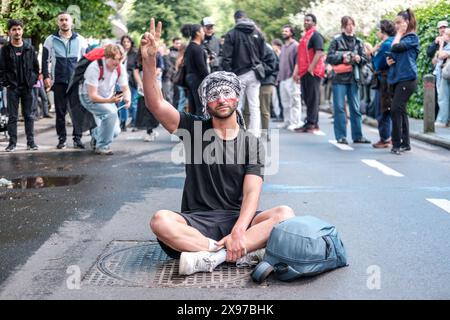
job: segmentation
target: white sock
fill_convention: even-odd
[[[213,253],[211,258],[215,260],[216,263],[215,264],[214,268],[223,263],[226,261],[227,252],[226,249],[222,249],[218,251],[214,253]]]
[[[212,239],[208,238],[209,243],[208,247],[209,245],[208,251],[213,252],[218,251],[219,247],[217,245],[217,241],[216,241]]]

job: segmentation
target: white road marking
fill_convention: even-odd
[[[390,168],[383,164],[378,161],[374,160],[363,159],[362,162],[369,166],[373,168],[375,168],[382,172],[384,174],[390,176],[399,177],[403,177],[404,175]]]
[[[450,201],[446,199],[425,199],[428,201],[432,203],[442,209],[448,213],[450,213]]]
[[[144,140],[144,136],[130,136],[132,137],[127,137],[126,140],[131,141],[137,141],[142,140],[142,141]]]
[[[338,144],[336,140],[329,140],[329,144],[330,143],[334,145],[338,148],[344,151],[353,151],[354,149],[348,145],[344,144]]]
[[[319,130],[320,131],[314,131],[313,134],[319,136],[326,136],[326,133],[323,132]]]

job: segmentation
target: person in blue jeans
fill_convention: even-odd
[[[409,132],[409,121],[407,111],[407,104],[410,97],[417,89],[417,65],[416,61],[420,50],[419,39],[416,33],[416,19],[412,10],[408,9],[407,10],[399,12],[395,20],[396,35],[393,41],[390,55],[388,55],[387,62],[390,67],[388,75],[388,83],[391,87],[391,92],[393,93],[392,106],[391,110],[393,127],[392,132],[392,140],[393,146],[390,152],[398,156],[403,152],[411,150]]]
[[[185,88],[178,86],[177,85],[177,89],[179,93],[179,97],[177,107],[178,111],[183,112],[185,111],[185,109],[187,101],[187,97],[186,93]]]
[[[121,62],[124,56],[123,49],[117,45],[109,45],[105,47],[105,56],[103,60],[104,72],[103,77],[99,80],[100,70],[98,61],[93,61],[85,71],[83,87],[80,93],[80,100],[84,107],[94,115],[97,127],[91,131],[92,140],[91,144],[96,154],[103,155],[111,155],[110,145],[120,132],[119,119],[117,113],[117,104],[123,101],[127,110],[130,106],[131,102],[131,94],[128,85],[128,79],[125,66]],[[118,95],[115,91],[116,82],[119,85],[122,92]]]
[[[129,35],[124,35],[121,39],[121,44],[124,49],[126,53],[126,58],[123,63],[125,64],[127,72],[129,82],[129,86],[131,93],[131,104],[129,109],[122,108],[119,112],[120,123],[120,127],[122,131],[128,131],[126,126],[130,114],[131,117],[131,126],[135,127],[137,109],[138,93],[137,85],[133,76],[134,68],[138,54],[133,41]]]
[[[377,79],[377,87],[375,90],[375,116],[378,122],[378,129],[380,137],[380,140],[373,145],[374,148],[388,148],[392,146],[391,136],[392,128],[392,124],[390,111],[391,105],[391,94],[390,94],[387,82],[387,76],[389,68],[386,59],[386,53],[390,51],[395,32],[395,27],[392,21],[386,20],[382,20],[379,25],[379,29],[377,32],[377,36],[381,41],[374,49],[372,61]]]
[[[335,76],[333,79],[333,95],[334,117],[334,130],[337,142],[340,144],[347,144],[346,114],[344,108],[346,96],[349,105],[351,129],[353,142],[366,144],[371,142],[363,136],[362,129],[362,118],[360,110],[360,100],[359,96],[360,66],[368,62],[364,50],[363,41],[355,36],[355,22],[353,18],[349,16],[343,16],[341,22],[342,34],[335,37],[332,41],[330,45],[326,62],[333,66]]]
[[[442,77],[442,69],[444,65],[445,61],[449,60],[450,54],[450,28],[446,28],[442,37],[439,42],[439,48],[437,54],[437,58],[438,62],[435,69],[435,75],[437,80],[436,84],[438,88],[438,96],[439,112],[438,112],[435,124],[436,127],[443,127],[447,126],[450,119],[450,80],[446,79]]]

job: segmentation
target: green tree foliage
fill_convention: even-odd
[[[246,11],[250,18],[254,20],[260,27],[266,35],[268,39],[280,38],[281,30],[282,26],[289,23],[289,15],[296,13],[309,6],[309,0],[233,0],[235,4],[236,9],[240,9]]]
[[[35,46],[42,42],[50,34],[57,30],[57,26],[56,17],[59,12],[67,10],[71,5],[80,7],[80,19],[76,25],[82,26],[76,31],[87,37],[92,37],[105,38],[111,36],[111,27],[109,17],[114,13],[114,9],[100,0],[10,0],[9,5],[4,7],[0,19],[0,25],[6,33],[6,24],[8,19],[22,19],[25,24],[25,37],[31,38]]]
[[[128,27],[131,32],[137,32],[141,34],[145,32],[148,28],[151,17],[155,17],[158,21],[162,21],[163,25],[163,39],[167,41],[168,40],[175,36],[179,36],[181,26],[186,23],[200,23],[202,18],[209,15],[209,10],[202,4],[202,0],[183,0],[179,1],[175,0],[157,0],[153,1],[143,0],[134,0],[132,11],[128,19]]]

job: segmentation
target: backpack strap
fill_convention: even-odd
[[[261,284],[264,280],[268,278],[268,277],[274,270],[274,268],[268,262],[264,261],[261,261],[256,267],[252,273],[251,276],[254,282]]]
[[[104,80],[104,70],[103,59],[98,59],[97,61],[99,68],[100,72],[99,75],[99,79],[97,80]],[[119,65],[116,70],[118,74],[118,79],[120,78],[121,74],[121,66]]]
[[[97,61],[99,68],[100,71],[98,80],[101,81],[99,80],[104,80],[104,70],[103,59],[98,59]]]

